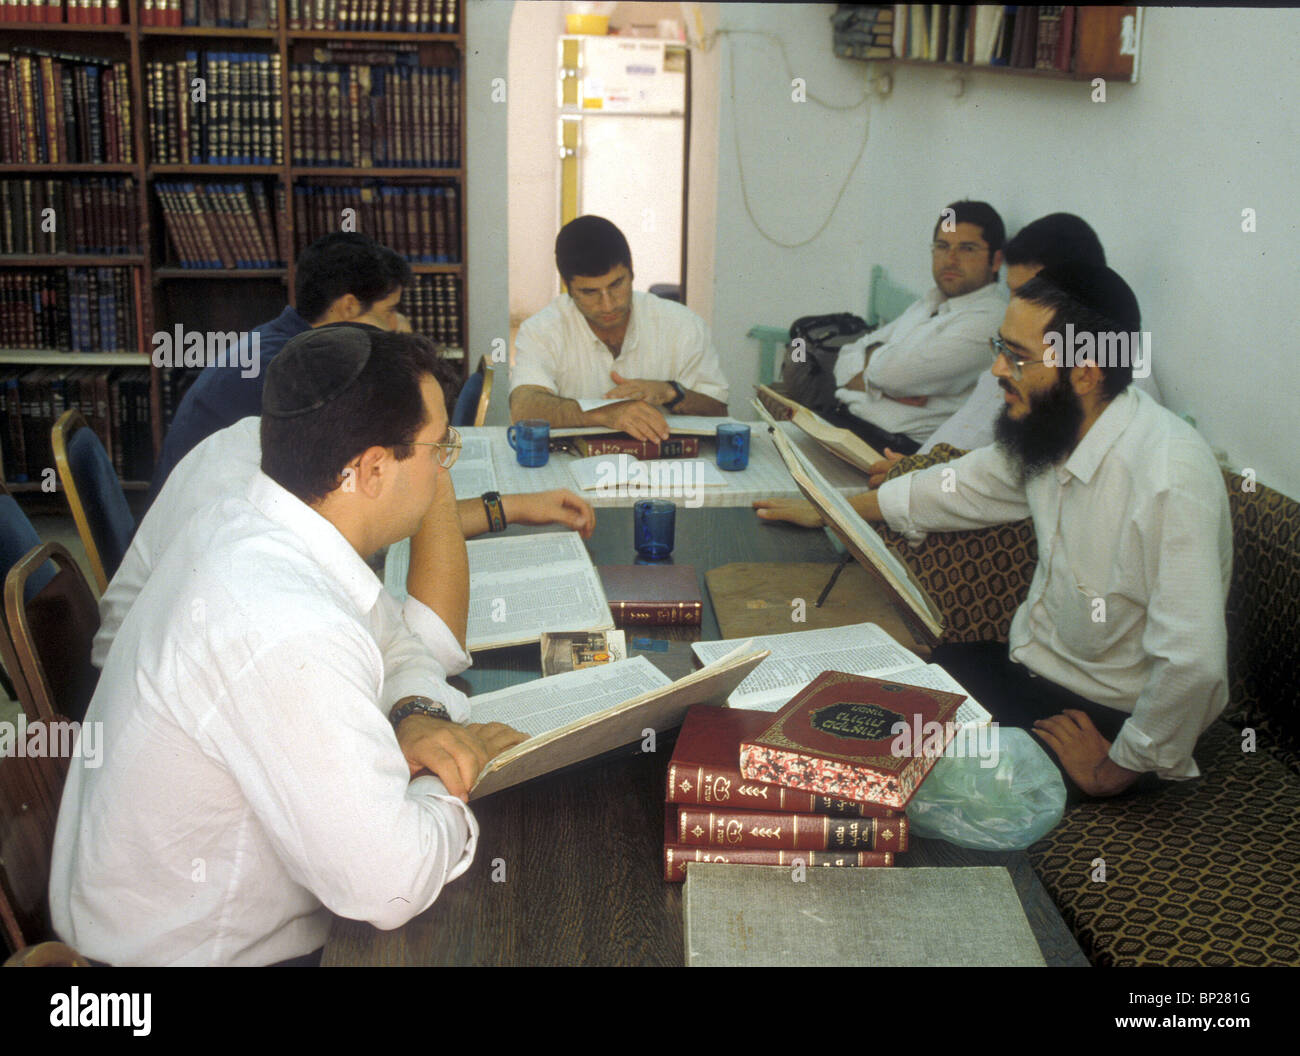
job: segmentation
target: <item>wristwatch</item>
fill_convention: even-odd
[[[481,496],[488,522],[490,532],[494,533],[504,531],[507,525],[504,509],[500,494],[495,491],[490,491]]]
[[[667,383],[675,390],[676,396],[670,401],[664,405],[666,410],[671,411],[679,405],[686,397],[686,392],[682,386],[676,381],[668,381]]]
[[[422,714],[429,717],[449,722],[453,721],[447,709],[442,705],[427,697],[416,696],[406,698],[396,704],[390,712],[390,720],[395,730],[404,719],[414,714]]]

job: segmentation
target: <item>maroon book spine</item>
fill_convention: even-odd
[[[837,852],[869,850],[900,852],[907,849],[908,827],[906,818],[845,818],[814,814],[735,810],[719,811],[682,806],[678,808],[677,844],[732,849],[808,850]]]
[[[702,619],[702,602],[671,603],[667,602],[636,602],[610,601],[609,606],[616,627],[643,626],[700,626]]]
[[[575,437],[575,444],[581,455],[588,456],[625,453],[644,461],[663,458],[693,458],[699,455],[699,437],[675,437],[666,441],[640,440],[630,437]]]
[[[735,864],[793,867],[798,861],[809,867],[887,867],[895,865],[893,852],[863,851],[842,853],[794,850],[741,849],[720,851],[715,849],[666,843],[664,851],[665,880],[672,882],[684,882],[687,865],[692,862],[717,862]]]

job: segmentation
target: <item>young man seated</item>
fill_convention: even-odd
[[[898,532],[954,531],[1032,518],[1040,555],[1028,595],[1012,621],[1008,647],[993,643],[943,645],[932,654],[1004,725],[1031,726],[1052,752],[1077,792],[1108,797],[1129,788],[1143,773],[1180,780],[1200,775],[1191,753],[1198,737],[1227,705],[1225,605],[1232,560],[1231,524],[1222,476],[1209,448],[1192,427],[1130,385],[1132,369],[1114,354],[1118,334],[1135,339],[1141,323],[1136,299],[1124,280],[1107,268],[1046,269],[1018,289],[994,341],[994,370],[1005,404],[996,426],[996,442],[946,464],[901,476],[851,500],[866,520],[883,521]],[[764,499],[756,504],[760,518],[815,525],[821,521],[808,503]],[[1094,353],[1079,359],[1090,337]]]
[[[365,562],[376,550],[414,533],[435,510],[455,518],[447,468],[455,454],[432,346],[422,338],[353,327],[331,327],[294,338],[268,367],[261,423],[262,466],[242,494],[203,508],[181,527],[122,621],[85,720],[104,724],[102,767],[71,763],[59,815],[49,881],[52,919],[60,938],[94,960],[115,964],[266,964],[297,960],[322,948],[332,913],[392,929],[419,913],[473,860],[478,827],[465,801],[485,762],[523,736],[499,724],[466,724],[468,709]]]
[[[563,226],[556,239],[556,263],[567,292],[522,324],[516,338],[510,400],[512,420],[543,419],[555,426],[597,425],[641,439],[667,439],[669,434],[664,414],[725,415],[728,387],[705,322],[681,304],[632,290],[633,275],[630,248],[621,231],[607,219],[584,215]],[[619,402],[584,412],[577,400],[609,398]]]

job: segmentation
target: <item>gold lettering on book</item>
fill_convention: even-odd
[[[693,835],[698,838],[703,834],[705,830],[698,824],[691,830]]]
[[[742,785],[738,786],[739,795],[758,797],[766,800],[769,788],[769,786],[759,785]]]
[[[711,790],[712,800],[720,802],[724,802],[730,799],[730,779],[720,776],[715,776],[712,781]]]
[[[687,779],[681,783],[680,787],[683,793],[689,793],[692,786],[690,781]]]
[[[740,843],[743,838],[743,823],[735,819],[727,819],[725,822],[725,828],[719,832],[719,842],[725,842],[732,845]]]
[[[782,834],[781,827],[754,827],[749,830],[750,834],[758,838],[775,839],[780,839]]]

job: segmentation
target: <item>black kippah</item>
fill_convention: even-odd
[[[321,327],[296,336],[286,343],[267,368],[262,401],[262,414],[274,418],[293,418],[318,410],[340,395],[360,376],[370,358],[371,338],[369,330],[354,326],[340,325]]]
[[[1137,298],[1125,280],[1109,267],[1067,264],[1045,268],[1033,277],[1053,286],[1086,307],[1117,324],[1117,330],[1136,331],[1140,329],[1140,310]]]

